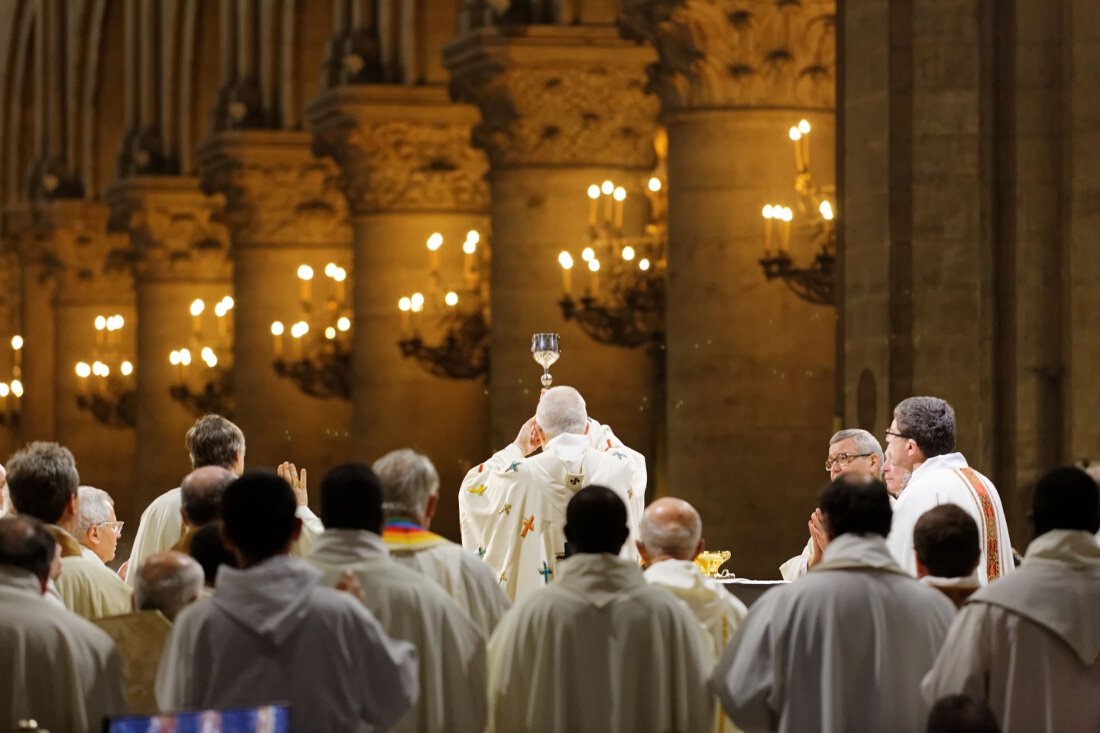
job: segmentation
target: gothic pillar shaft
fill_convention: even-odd
[[[810,172],[834,205],[833,8],[825,2],[660,2],[637,0],[624,5],[624,27],[655,46],[661,60],[649,68],[651,86],[660,95],[669,138],[669,279],[667,325],[667,417],[669,472],[677,493],[697,507],[705,521],[708,547],[732,550],[734,571],[748,577],[775,577],[778,565],[805,544],[805,523],[825,477],[821,467],[834,412],[835,310],[801,300],[780,281],[767,282],[758,261],[766,248],[762,206],[774,202],[794,210],[789,254],[798,268],[811,266],[819,245],[807,234],[815,212],[802,210],[795,188],[796,158],[787,130],[804,118],[810,123]],[[762,456],[778,456],[778,464],[769,468]],[[778,247],[782,229],[775,228],[772,249]]]
[[[616,29],[606,27],[530,25],[517,35],[492,26],[470,31],[444,48],[444,59],[452,75],[451,96],[479,105],[483,122],[474,130],[474,142],[489,153],[491,164],[493,237],[492,306],[494,321],[491,344],[490,435],[495,449],[509,442],[537,405],[541,370],[530,357],[530,337],[535,332],[559,332],[562,338],[562,359],[553,367],[554,383],[575,386],[585,396],[591,415],[612,425],[623,440],[652,459],[654,454],[651,405],[655,387],[647,351],[599,344],[563,318],[559,305],[563,284],[556,258],[562,249],[577,253],[587,244],[588,186],[609,179],[627,188],[636,200],[655,163],[656,102],[644,94],[643,65],[652,58],[652,51],[621,40]],[[629,209],[625,228],[640,228],[644,212]],[[583,284],[585,275],[578,267],[572,275]]]
[[[138,507],[143,507],[162,492],[176,485],[191,468],[183,437],[200,413],[172,398],[171,389],[180,383],[185,368],[202,376],[192,382],[197,386],[208,374],[192,339],[195,321],[189,313],[194,299],[203,299],[201,343],[218,349],[220,328],[213,306],[231,293],[231,275],[228,257],[228,237],[222,226],[210,220],[215,203],[199,191],[197,179],[184,177],[137,177],[123,179],[108,191],[114,227],[129,233],[134,259],[134,276],[139,317],[136,326],[137,381],[136,386],[136,478]],[[172,366],[169,362],[170,352],[186,347],[194,352],[191,367]],[[231,351],[223,350],[216,356],[227,365],[232,357]]]
[[[441,233],[444,243],[438,253],[441,288],[459,293],[459,309],[473,308],[476,298],[466,290],[463,272],[466,256],[460,248],[470,230],[479,232],[479,277],[488,278],[487,261],[492,239],[487,224],[488,188],[483,178],[487,166],[483,154],[470,146],[470,128],[477,118],[475,109],[450,103],[442,87],[348,86],[338,87],[315,100],[309,108],[318,148],[337,160],[353,223],[354,335],[353,444],[356,455],[372,460],[391,450],[409,446],[428,455],[436,465],[444,491],[458,485],[470,466],[483,459],[486,448],[485,378],[451,379],[430,375],[423,365],[403,356],[397,345],[403,328],[398,299],[418,291],[432,297],[427,239],[433,233]],[[455,503],[443,501],[432,529],[457,539],[458,524]],[[430,303],[420,320],[425,343],[433,344],[443,337],[433,322],[440,314],[439,303]]]
[[[338,398],[319,399],[305,395],[292,380],[278,376],[274,369],[275,347],[270,325],[277,320],[288,326],[300,319],[298,265],[307,264],[314,269],[315,309],[323,306],[320,297],[327,262],[348,268],[350,255],[345,203],[336,187],[332,167],[311,155],[309,134],[278,131],[222,132],[199,148],[202,188],[209,193],[218,192],[226,196],[225,216],[230,231],[233,266],[233,291],[236,298],[233,377],[237,421],[247,437],[247,465],[272,467],[287,459],[308,467],[315,481],[334,465],[349,458],[349,404]],[[293,355],[294,341],[284,334],[284,355]]]
[[[17,443],[39,440],[53,440],[55,435],[55,396],[53,391],[55,364],[55,326],[54,299],[56,284],[50,268],[41,258],[42,248],[29,224],[18,233],[21,286],[20,325],[24,342],[22,372],[24,391],[20,406],[20,423],[15,433],[18,438]]]

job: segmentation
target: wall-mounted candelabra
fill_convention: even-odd
[[[609,180],[588,187],[589,211],[587,240],[580,253],[582,275],[574,283],[573,274],[576,261],[569,251],[561,252],[558,259],[562,271],[564,295],[560,303],[565,320],[575,320],[585,333],[598,342],[630,348],[663,342],[667,260],[666,196],[664,182],[654,175],[645,183],[644,190],[648,207],[648,221],[643,234],[624,233],[623,213],[628,197],[628,189]],[[575,285],[580,295],[574,295]]]
[[[170,396],[198,417],[212,412],[232,417],[234,410],[232,383],[232,343],[234,298],[226,295],[213,306],[214,334],[206,333],[205,326],[211,321],[206,316],[208,310],[205,300],[196,299],[190,304],[191,330],[188,345],[170,352],[169,361],[174,373],[173,382],[169,389]]]
[[[810,169],[810,123],[804,119],[789,129],[788,136],[794,147],[796,174],[794,185],[797,202],[797,213],[787,205],[770,203],[763,206],[762,213],[764,220],[764,255],[759,261],[767,281],[781,278],[797,296],[809,302],[822,305],[834,305],[836,244],[835,209],[831,197],[835,197],[835,186],[819,186],[813,181]],[[793,222],[797,222],[800,238],[811,241],[814,253],[808,265],[796,266],[790,248]]]
[[[0,382],[0,425],[5,426],[18,427],[21,411],[21,401],[24,391],[22,380],[22,352],[25,340],[19,335],[14,335],[10,340],[12,352],[12,366],[10,382]]]
[[[419,291],[399,299],[398,307],[401,315],[401,335],[398,344],[403,356],[415,359],[427,372],[440,377],[455,379],[476,379],[488,371],[489,330],[488,297],[485,283],[480,275],[483,265],[481,253],[485,249],[478,231],[469,230],[463,243],[462,283],[460,287],[449,288],[441,272],[440,259],[445,240],[441,233],[432,233],[427,240],[429,255],[429,274],[426,294]]]
[[[274,321],[270,327],[274,342],[274,368],[279,375],[292,380],[302,393],[319,398],[337,398],[347,400],[351,398],[351,312],[347,304],[348,275],[346,269],[330,262],[323,269],[326,292],[317,294],[321,307],[315,308],[313,286],[315,275],[314,268],[308,264],[301,264],[296,272],[299,282],[299,319],[288,326],[281,321]],[[289,346],[284,340],[288,334]]]
[[[111,427],[133,427],[136,421],[134,379],[134,364],[123,352],[121,334],[126,322],[120,314],[109,316],[99,315],[94,319],[95,335],[92,357],[89,361],[78,361],[75,366],[77,385],[77,404],[80,409],[88,411],[98,422]]]

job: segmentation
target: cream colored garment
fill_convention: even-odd
[[[159,661],[171,629],[171,623],[158,611],[141,611],[129,614],[98,619],[93,622],[114,641],[122,658],[124,674],[126,700],[131,713],[147,715],[158,711],[154,689]]]
[[[812,555],[813,547],[813,539],[809,538],[801,554],[793,557],[783,563],[780,567],[781,579],[788,581],[793,581],[805,575],[809,569],[809,561]],[[892,510],[897,507],[897,498],[890,495],[889,499]]]
[[[557,561],[564,555],[564,517],[567,503],[578,490],[592,484],[608,487],[617,493],[627,506],[630,536],[621,554],[625,558],[638,561],[634,540],[644,507],[645,471],[639,469],[638,454],[623,447],[593,448],[586,435],[562,434],[549,441],[541,453],[525,459],[519,448],[512,444],[469,472],[459,490],[459,507],[463,546],[469,551],[478,553],[493,570],[501,587],[510,599],[517,600],[554,581]]]
[[[14,730],[19,719],[36,719],[41,728],[61,733],[98,733],[103,716],[124,713],[126,709],[123,693],[122,662],[112,640],[91,623],[44,599],[39,580],[25,570],[0,566],[0,722],[0,730]]]
[[[300,733],[390,729],[411,706],[418,694],[416,650],[408,643],[389,639],[376,618],[349,594],[321,586],[322,572],[299,559],[280,554],[246,570],[220,567],[214,597],[187,606],[176,619],[158,670],[156,695],[159,706],[166,710],[253,706],[283,700],[290,702],[293,731]]]
[[[897,568],[882,537],[845,534],[833,540],[824,551],[822,563],[796,582],[767,592],[753,605],[715,669],[712,684],[730,718],[745,731],[846,733],[852,731],[890,731],[894,733],[923,732],[928,709],[919,689],[922,676],[931,667],[956,610],[942,594],[917,582]]]
[[[1088,532],[1059,530],[1046,533],[1032,541],[1017,572],[976,592],[959,612],[938,659],[921,686],[929,702],[949,694],[964,693],[986,701],[994,711],[1004,733],[1053,733],[1100,730],[1100,595],[1100,548]]]
[[[985,477],[975,472],[990,497],[992,513],[987,522],[970,486],[958,471],[969,468],[966,460],[960,452],[929,458],[914,470],[905,490],[897,500],[887,543],[899,566],[914,576],[916,572],[913,532],[917,520],[927,511],[940,504],[953,503],[967,511],[978,523],[982,553],[978,568],[979,578],[984,585],[989,581],[988,563],[991,559],[989,552],[991,545],[998,550],[998,557],[993,560],[1001,577],[1014,571],[1009,534],[1001,501],[995,486]]]
[[[745,605],[716,580],[706,577],[692,561],[669,559],[655,563],[644,571],[644,577],[648,583],[667,589],[686,605],[705,630],[711,642],[712,662],[716,662],[721,656],[747,612]],[[736,733],[736,728],[717,707],[715,729],[716,733]]]
[[[510,606],[510,602],[500,588],[492,570],[473,553],[454,543],[447,542],[415,550],[397,550],[390,544],[391,557],[399,563],[424,574],[440,585],[443,589],[474,622],[487,639]]]
[[[420,698],[392,729],[398,733],[441,733],[445,731],[481,731],[485,724],[486,641],[482,632],[442,589],[430,579],[393,561],[379,535],[365,531],[330,529],[318,539],[307,561],[324,572],[324,584],[334,585],[343,571],[351,571],[356,575],[363,590],[363,603],[377,619],[390,637],[412,643],[417,648],[419,663]]]
[[[128,613],[131,609],[131,589],[109,568],[97,557],[89,559],[83,555],[79,545],[71,535],[55,525],[51,525],[51,530],[62,545],[61,574],[55,582],[56,591],[67,608],[75,613],[89,619]]]
[[[553,585],[522,600],[504,617],[489,643],[489,731],[499,733],[665,733],[673,730],[695,733],[712,729],[715,700],[705,687],[711,656],[700,625],[670,592],[647,584],[637,563],[606,554],[581,554],[559,563],[560,578]]]
[[[126,584],[133,588],[138,569],[150,555],[173,549],[183,536],[180,489],[176,487],[156,498],[142,514],[132,548]],[[302,557],[308,554],[314,541],[324,530],[323,524],[308,506],[299,506],[295,514],[302,522],[302,531],[292,546],[292,555]]]

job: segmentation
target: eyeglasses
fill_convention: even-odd
[[[852,454],[841,453],[834,457],[827,458],[825,465],[825,470],[830,473],[834,465],[838,465],[843,468],[849,464],[857,458],[872,456],[872,453]]]
[[[889,442],[891,437],[899,438],[904,439],[911,439],[911,436],[906,435],[888,430],[885,431],[886,438],[885,442]]]
[[[102,522],[92,525],[95,527],[105,527],[111,530],[117,535],[121,535],[124,522],[122,521],[116,521],[112,522]]]

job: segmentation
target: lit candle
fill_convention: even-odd
[[[811,129],[810,123],[805,119],[801,119],[798,125],[798,128],[801,134],[800,144],[802,145],[802,155],[803,165],[807,171],[810,167],[810,159],[809,136]]]
[[[98,315],[94,322],[96,331],[95,344],[97,350],[104,347],[106,334],[107,320],[104,316]]]
[[[300,289],[299,296],[302,308],[308,312],[310,308],[311,298],[311,281],[314,275],[313,269],[309,265],[301,264],[297,271],[297,275],[300,281]]]
[[[190,313],[193,319],[193,333],[196,341],[200,341],[202,334],[202,314],[205,308],[205,302],[201,299],[195,299],[190,306]]]
[[[793,142],[794,146],[796,166],[796,170],[800,173],[805,170],[804,166],[801,141],[803,136],[801,130],[796,126],[792,126],[789,130],[789,139]]]
[[[793,217],[793,211],[788,207],[784,207],[782,211],[783,228],[782,235],[782,250],[789,253],[790,249],[790,242],[791,224]]]
[[[410,322],[411,299],[408,296],[400,298],[398,305],[401,315],[401,330],[403,336],[409,334]]]
[[[16,335],[11,338],[11,344],[13,351],[13,370],[17,375],[21,366],[22,350],[24,342],[22,336]]]
[[[768,204],[763,207],[762,214],[765,224],[765,257],[770,257],[772,241],[772,232],[774,216],[774,205]]]
[[[588,264],[590,275],[589,279],[591,295],[594,296],[598,296],[599,292],[599,277],[598,273],[600,269],[600,263],[598,259],[594,258],[588,261]]]
[[[433,274],[439,270],[439,251],[443,243],[443,237],[441,233],[436,232],[431,234],[427,241],[427,247],[430,253],[430,270]]]
[[[227,317],[228,309],[224,301],[216,304],[214,310],[217,321],[217,327],[219,343],[224,343],[227,337],[228,333]]]
[[[465,281],[467,288],[472,289],[476,286],[477,278],[477,248],[480,241],[480,234],[475,230],[470,230],[467,234],[466,240],[463,245],[463,250],[465,254],[464,265],[464,269]]]
[[[613,182],[609,180],[605,180],[601,185],[600,189],[601,193],[606,197],[605,201],[603,218],[605,224],[611,224],[613,216],[613,195],[615,188]]]
[[[410,301],[411,310],[414,315],[414,333],[418,334],[421,323],[422,314],[425,302],[425,299],[422,293],[416,292],[411,296]]]
[[[587,188],[587,194],[590,202],[589,209],[589,217],[588,222],[589,226],[593,227],[597,225],[598,207],[598,200],[600,196],[600,186],[593,184]]]
[[[620,186],[615,188],[613,193],[614,205],[614,224],[615,228],[621,230],[623,222],[623,211],[626,194],[626,189]]]
[[[571,295],[571,270],[574,264],[572,256],[566,251],[562,251],[559,256],[558,261],[562,268],[563,284],[563,289],[566,296]]]
[[[274,321],[271,326],[271,332],[273,336],[273,353],[276,358],[281,357],[283,348],[283,338],[285,327],[283,323],[279,321]]]
[[[341,267],[336,267],[332,276],[335,283],[336,300],[340,309],[344,308],[346,304],[346,300],[347,272],[345,268]]]

